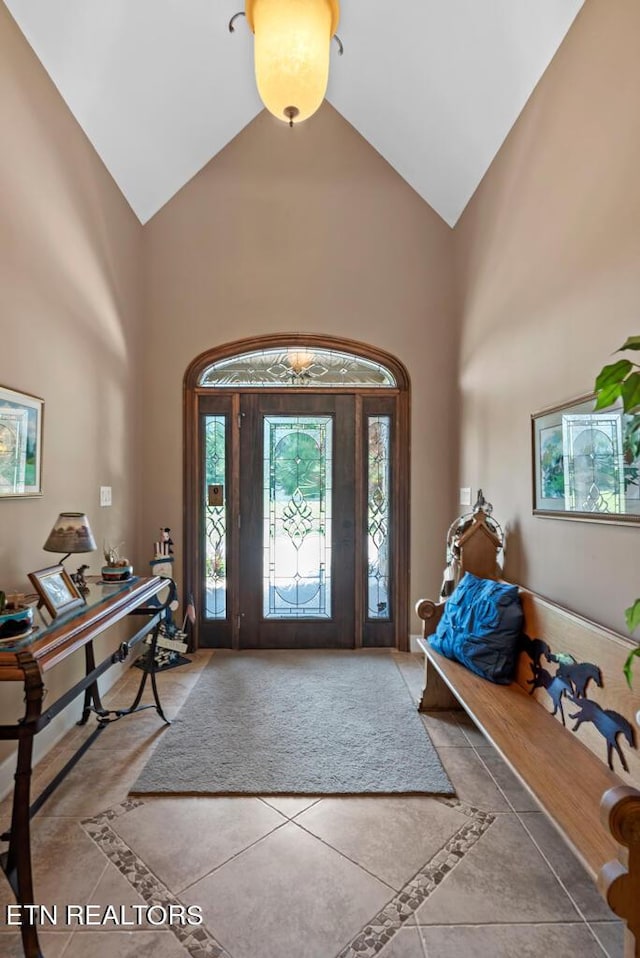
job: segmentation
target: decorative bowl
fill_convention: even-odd
[[[124,566],[108,566],[102,567],[101,573],[103,582],[114,582],[125,581],[131,577],[133,570],[132,565],[128,565]]]
[[[0,614],[0,640],[5,640],[22,636],[28,633],[31,629],[33,622],[33,606],[23,606],[19,608],[9,610]]]

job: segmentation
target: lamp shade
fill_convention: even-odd
[[[246,0],[246,17],[255,35],[254,48],[255,72],[258,91],[265,106],[274,116],[291,124],[307,119],[319,108],[324,98],[328,82],[330,43],[338,25],[339,15],[339,0]]]
[[[66,512],[59,515],[43,547],[45,551],[70,554],[90,552],[96,550],[97,546],[86,515],[80,512]]]

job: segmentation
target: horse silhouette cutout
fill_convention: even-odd
[[[532,639],[524,633],[520,636],[519,645],[520,650],[526,654],[531,660],[534,677],[541,667],[541,660],[544,656],[548,661],[552,661],[552,655],[551,650],[547,643],[538,638]]]
[[[587,686],[589,681],[593,681],[598,687],[602,687],[603,683],[601,671],[599,667],[591,663],[585,662],[574,662],[560,661],[556,676],[571,682],[576,698],[585,698]]]
[[[557,675],[553,676],[546,670],[540,667],[534,674],[534,677],[526,682],[532,686],[528,694],[532,694],[536,688],[544,688],[551,699],[554,706],[553,710],[551,714],[555,716],[559,710],[563,726],[566,724],[562,703],[563,695],[573,700],[572,694],[573,690],[569,681]]]
[[[583,697],[579,702],[579,711],[568,716],[577,722],[571,730],[575,732],[583,722],[591,722],[607,741],[607,759],[609,767],[613,772],[613,749],[615,749],[621,761],[624,771],[629,771],[627,763],[616,736],[622,733],[630,746],[635,746],[635,731],[629,722],[621,715],[613,710],[603,709],[594,701]]]

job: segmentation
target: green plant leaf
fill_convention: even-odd
[[[620,397],[622,384],[618,382],[604,388],[598,389],[596,402],[594,406],[594,411],[607,408],[613,404]]]
[[[597,376],[595,383],[596,390],[600,390],[605,389],[613,385],[617,385],[621,383],[632,369],[633,365],[628,359],[621,359],[615,363],[604,366]]]
[[[621,393],[625,412],[633,412],[640,407],[640,372],[634,372],[621,384]]]
[[[633,659],[638,656],[640,656],[640,646],[630,653],[623,666],[623,671],[629,688],[632,688],[632,677]]]
[[[640,350],[640,336],[630,336],[623,345],[618,351],[629,350]]]
[[[640,597],[630,607],[625,610],[625,616],[627,627],[632,634],[640,624]]]

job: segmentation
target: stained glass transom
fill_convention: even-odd
[[[217,361],[205,369],[200,378],[199,386],[214,387],[271,386],[284,387],[361,387],[394,388],[397,384],[394,376],[386,367],[371,360],[346,352],[308,346],[296,346],[265,349],[246,353]]]
[[[264,418],[264,525],[263,614],[266,619],[331,619],[331,548],[333,431],[332,418],[327,416],[270,416]]]
[[[210,619],[225,619],[227,614],[226,533],[226,505],[209,505],[209,490],[211,486],[219,486],[224,490],[226,462],[226,417],[223,415],[205,416],[205,477],[204,500],[204,543],[205,565],[205,603],[206,617]]]
[[[367,505],[368,561],[367,599],[368,605],[367,614],[369,619],[389,620],[391,616],[390,602],[389,559],[390,499],[390,432],[391,424],[389,416],[370,416],[368,420],[368,501]]]

